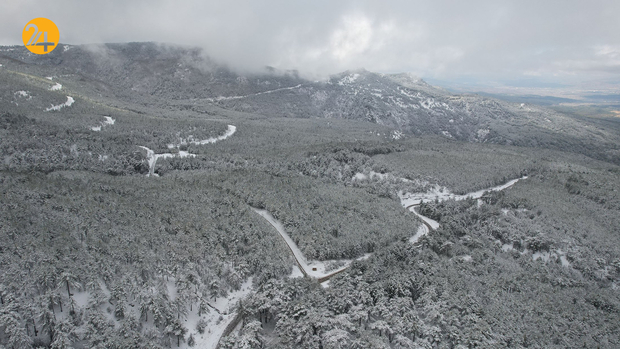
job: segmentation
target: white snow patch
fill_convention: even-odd
[[[57,111],[64,107],[68,107],[72,105],[75,101],[72,97],[68,96],[67,97],[67,101],[64,103],[56,106],[52,105],[52,107],[46,109],[46,111]]]
[[[51,80],[53,80],[53,77],[49,76],[51,77],[46,77],[46,79]]]
[[[514,248],[512,243],[510,244],[504,244],[501,249],[502,249],[503,252],[508,252],[513,250]]]
[[[392,139],[397,140],[401,139],[403,137],[403,133],[401,131],[395,130],[393,130],[391,135]]]
[[[261,95],[265,94],[269,94],[281,91],[287,90],[291,90],[299,88],[303,85],[300,84],[295,86],[275,89],[248,95],[240,96],[229,96],[227,97],[223,96],[219,96],[214,98],[207,98],[206,100],[210,102],[215,102],[227,100],[233,100],[246,98],[248,97]]]
[[[104,116],[105,120],[106,121],[100,122],[102,123],[98,126],[91,127],[90,129],[97,132],[102,130],[102,127],[110,125],[114,125],[115,121],[116,120],[108,116]]]
[[[76,305],[80,308],[86,308],[90,295],[90,293],[86,291],[82,291],[84,292],[75,292],[72,297],[75,302]]]
[[[468,262],[472,261],[472,257],[469,255],[465,255],[461,257],[463,261]]]
[[[397,177],[389,173],[381,174],[383,173],[378,173],[370,170],[368,174],[361,173],[357,173],[352,177],[352,181],[371,180],[391,180],[405,182],[411,182],[411,180],[405,178]]]
[[[540,259],[545,262],[545,263],[549,261],[550,257],[550,253],[546,251],[544,252],[537,252],[533,253],[532,257],[534,261]]]
[[[561,249],[557,249],[556,251],[559,256],[561,263],[563,267],[570,267],[571,264],[570,263],[567,259],[565,253]]]
[[[350,84],[354,82],[358,79],[360,75],[356,73],[352,74],[350,74],[344,77],[339,81],[338,80],[338,85],[340,85],[342,86],[346,84]]]
[[[169,144],[166,146],[170,149],[177,148],[183,145],[190,144],[199,145],[212,144],[222,140],[224,140],[233,135],[236,131],[236,126],[228,125],[227,129],[223,135],[202,140],[197,140],[199,141],[194,140],[193,136],[190,136],[186,139],[179,139],[179,144]]]
[[[196,329],[196,326],[201,317],[198,315],[198,306],[195,305],[185,321],[185,326],[188,330],[188,335],[193,334],[196,343],[194,348],[215,349],[225,329],[228,325],[236,316],[232,311],[239,301],[252,292],[252,277],[241,285],[240,290],[230,292],[227,297],[221,297],[216,299],[215,303],[211,303],[220,313],[212,309],[207,313],[201,316],[207,323],[204,334],[199,334]],[[178,347],[182,349],[188,349],[190,348],[185,341]]]
[[[477,131],[477,138],[479,139],[483,139],[490,133],[490,129],[480,129],[478,130]]]
[[[420,103],[423,108],[427,109],[431,109],[442,105],[438,103],[432,98],[427,98],[427,99],[423,101]]]
[[[449,138],[453,138],[453,136],[447,131],[441,131],[443,135]]]
[[[30,96],[28,91],[17,91],[14,93],[16,96],[23,97],[31,100],[32,96]]]
[[[295,278],[302,277],[304,276],[302,272],[297,265],[293,265],[293,269],[290,275],[289,274],[289,278]]]
[[[352,178],[353,181],[359,181],[368,179],[368,176],[362,173],[356,173]]]
[[[56,85],[51,86],[49,90],[54,91],[60,90],[62,89],[62,85],[59,83],[54,84]]]
[[[165,158],[182,157],[180,158],[189,157],[194,157],[197,155],[184,151],[180,151],[176,154],[171,153],[167,153],[155,154],[152,150],[148,148],[143,146],[138,146],[147,151],[147,160],[149,164],[149,174],[146,176],[158,176],[154,172],[155,164],[159,158]]]
[[[173,277],[169,277],[166,283],[166,286],[167,292],[171,301],[173,301],[176,299],[177,295],[177,290],[176,283],[175,285],[176,279]]]
[[[149,165],[149,174],[146,176],[158,176],[154,172],[156,162],[160,158],[166,158],[179,157],[183,158],[188,157],[196,157],[196,154],[190,153],[187,151],[180,151],[176,154],[170,153],[155,154],[152,150],[148,148],[143,146],[138,146],[147,151],[147,158]],[[228,125],[228,129],[224,135],[215,138],[211,138],[204,140],[195,142],[193,141],[190,143],[195,144],[211,144],[216,142],[227,138],[236,132],[236,127],[232,125]],[[172,149],[173,148],[178,147],[178,145],[173,145],[169,144],[168,148]],[[113,125],[114,120],[110,118]]]

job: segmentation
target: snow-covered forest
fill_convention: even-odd
[[[557,146],[558,135],[532,143],[527,129],[514,137],[528,142],[482,142],[446,137],[429,132],[397,132],[388,125],[368,119],[310,117],[296,118],[257,112],[271,101],[237,97],[218,102],[208,98],[252,95],[287,100],[299,78],[285,75],[271,85],[236,85],[238,76],[220,69],[213,77],[212,90],[196,90],[193,97],[172,93],[181,80],[146,81],[154,85],[129,86],[131,80],[95,80],[118,77],[105,62],[91,72],[77,49],[64,57],[80,64],[82,72],[41,62],[19,64],[0,55],[0,296],[0,347],[11,348],[411,348],[536,347],[543,348],[620,347],[620,235],[620,170],[614,149],[589,137],[580,149]],[[325,270],[302,271],[283,235],[290,238],[304,258]],[[513,184],[469,200],[448,198],[508,183]],[[255,210],[263,210],[282,225],[285,235]],[[438,223],[420,234],[423,224],[418,213]],[[409,211],[412,197],[432,198]],[[315,276],[327,271],[339,271],[323,283]],[[146,73],[132,64],[124,66],[135,77]],[[286,103],[282,113],[306,108]],[[74,102],[52,111],[46,109],[66,102],[69,95]],[[431,86],[418,86],[420,93],[430,93]],[[504,108],[498,101],[487,112]]]

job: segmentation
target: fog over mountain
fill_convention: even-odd
[[[590,2],[576,1],[455,1],[445,0],[429,2],[393,0],[385,1],[328,1],[296,2],[271,0],[258,2],[245,0],[222,1],[128,1],[82,2],[69,0],[53,1],[28,0],[24,1],[5,1],[0,6],[0,44],[20,44],[22,27],[34,16],[45,16],[55,21],[61,31],[61,42],[72,44],[147,41],[164,42],[202,47],[213,59],[234,68],[256,70],[266,66],[272,66],[282,70],[295,69],[308,76],[323,77],[343,71],[363,68],[380,73],[410,72],[423,78],[460,79],[467,82],[511,84],[518,80],[533,79],[532,84],[543,81],[573,85],[596,81],[618,87],[620,69],[620,25],[615,15],[620,12],[620,3],[612,0]]]

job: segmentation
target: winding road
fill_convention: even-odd
[[[502,185],[462,195],[458,195],[447,193],[439,193],[435,195],[427,193],[418,193],[401,195],[401,203],[404,208],[412,212],[420,218],[423,224],[418,229],[415,235],[410,238],[410,243],[416,243],[421,237],[438,228],[439,224],[437,221],[422,215],[415,210],[422,203],[450,200],[479,199],[488,191],[500,191],[508,188],[514,185],[517,181],[528,178],[525,176],[520,178],[514,179]],[[265,210],[252,207],[253,210],[269,222],[283,238],[293,255],[299,268],[304,276],[314,278],[321,284],[327,281],[332,277],[346,270],[350,265],[351,261],[346,261],[344,266],[332,272],[326,272],[324,268],[324,263],[316,261],[309,262],[302,253],[296,244],[286,232],[283,225],[267,211]],[[368,254],[356,260],[367,259],[371,255]],[[323,266],[322,270],[318,270],[317,266]]]
[[[196,157],[196,154],[191,153],[184,151],[179,150],[178,153],[163,153],[157,154],[152,150],[144,146],[138,146],[145,150],[149,166],[149,174],[146,176],[156,176],[158,175],[154,172],[156,163],[159,158],[169,158],[178,157],[182,158],[187,157]],[[177,144],[169,144],[167,145],[169,149],[179,148],[181,144],[190,144],[199,145],[212,144],[225,139],[233,135],[236,131],[236,126],[228,125],[227,131],[223,135],[216,137],[209,138],[204,140],[197,141],[189,140],[182,140]]]

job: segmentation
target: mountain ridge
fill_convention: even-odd
[[[587,154],[595,158],[616,163],[620,162],[620,136],[606,129],[541,106],[519,104],[471,94],[456,94],[430,85],[423,80],[408,73],[384,74],[371,72],[364,69],[352,70],[332,75],[326,81],[312,81],[301,77],[297,71],[280,71],[266,66],[264,73],[238,73],[226,66],[213,61],[198,48],[148,42],[73,46],[63,45],[48,55],[39,57],[18,46],[0,48],[0,61],[5,63],[7,69],[28,70],[42,75],[42,70],[85,84],[93,93],[138,104],[169,108],[192,109],[208,109],[214,107],[249,113],[283,117],[356,119],[379,124],[410,135],[434,134],[460,141],[543,147]]]

